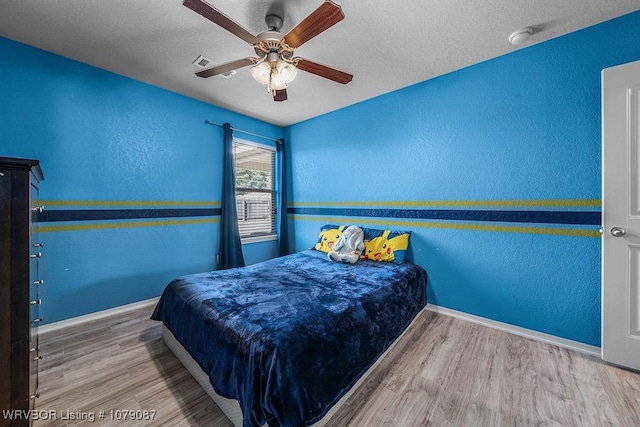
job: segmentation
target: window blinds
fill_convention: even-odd
[[[236,180],[236,203],[238,222],[241,238],[257,237],[275,234],[276,203],[275,198],[275,150],[268,147],[236,141],[234,143],[234,160]]]

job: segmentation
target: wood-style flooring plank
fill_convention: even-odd
[[[542,425],[578,426],[640,426],[640,374],[603,363],[600,359],[439,314],[425,311],[359,387],[329,421],[328,426],[519,426]],[[231,423],[211,400],[162,341],[161,323],[150,320],[151,308],[143,308],[41,335],[40,396],[36,403],[36,410],[56,410],[57,419],[36,420],[33,426],[199,426],[232,427]],[[152,420],[125,420],[111,418],[112,411],[156,411]],[[67,411],[97,415],[104,410],[105,419],[62,420],[62,415]]]

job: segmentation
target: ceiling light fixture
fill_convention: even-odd
[[[528,40],[533,33],[533,29],[529,27],[525,27],[514,32],[509,36],[509,42],[513,45],[518,45],[522,44]]]
[[[256,82],[262,85],[267,85],[267,90],[270,92],[286,89],[288,84],[296,77],[297,69],[294,63],[283,59],[277,52],[271,52],[265,56],[264,60],[250,68],[250,73]]]
[[[262,85],[267,85],[267,91],[272,93],[275,98],[276,92],[281,91],[287,88],[287,84],[291,83],[296,77],[298,70],[292,61],[285,60],[279,52],[272,51],[265,55],[264,60],[250,68],[249,72],[255,81]]]

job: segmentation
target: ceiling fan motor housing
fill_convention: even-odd
[[[278,31],[272,30],[268,30],[261,33],[256,36],[260,41],[260,45],[254,45],[254,49],[257,55],[262,58],[270,53],[275,52],[279,54],[284,59],[290,59],[293,54],[293,49],[288,49],[283,46],[281,42],[283,38],[283,34]]]

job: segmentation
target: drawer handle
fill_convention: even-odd
[[[40,397],[40,393],[38,392],[36,393],[35,394],[30,396],[30,399],[35,399]]]
[[[32,359],[35,361],[37,361],[42,359],[42,355],[39,355],[35,357]]]
[[[40,252],[36,253],[38,254],[32,254],[31,253],[30,258],[40,258],[42,257],[42,253]]]
[[[44,284],[44,280],[40,279],[41,280],[33,281],[32,284],[35,285],[40,285]]]
[[[35,206],[37,207],[32,207],[31,210],[35,212],[42,213],[45,207],[43,206]]]
[[[39,243],[37,243],[33,244],[33,247],[42,247],[45,245],[41,242]]]
[[[35,352],[40,351],[40,346],[38,345],[37,347],[31,348],[30,347],[30,352],[34,352],[35,350]]]
[[[44,319],[41,317],[35,319],[31,322],[34,323],[39,323],[43,321]]]
[[[41,299],[37,299],[37,300],[30,301],[30,305],[36,305],[41,304]]]

